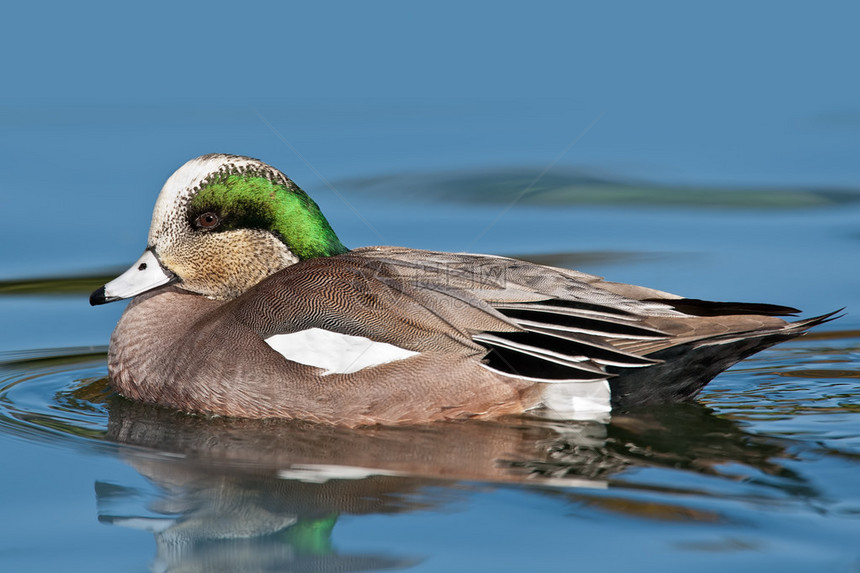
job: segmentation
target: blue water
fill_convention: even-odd
[[[11,571],[245,571],[472,570],[855,571],[860,565],[860,258],[860,81],[855,72],[857,8],[837,3],[820,8],[725,3],[710,10],[667,2],[586,8],[550,3],[535,8],[442,4],[422,8],[379,3],[373,11],[355,5],[251,8],[256,26],[238,27],[235,6],[128,12],[55,7],[47,14],[16,6],[0,43],[8,54],[0,103],[0,210],[0,459],[0,569]],[[801,307],[807,317],[846,306],[844,317],[745,361],[711,382],[697,402],[614,415],[609,423],[558,423],[522,418],[395,429],[338,430],[305,424],[197,418],[130,403],[106,390],[105,346],[124,304],[89,307],[88,293],[132,263],[143,249],[152,205],[167,175],[191,157],[214,151],[252,155],[281,168],[313,196],[347,246],[381,244],[514,255],[699,298],[769,302]],[[215,38],[230,24],[229,42]]]

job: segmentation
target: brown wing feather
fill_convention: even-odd
[[[519,330],[514,324],[483,301],[465,292],[439,285],[429,288],[397,275],[384,263],[366,260],[348,253],[340,256],[307,260],[294,265],[256,285],[252,296],[245,296],[232,302],[236,315],[256,317],[256,323],[249,325],[264,337],[276,334],[300,331],[314,327],[388,343],[419,352],[436,351],[467,353],[485,352],[484,348],[472,340],[471,336],[477,332]]]
[[[546,382],[566,382],[616,376],[618,369],[644,368],[663,361],[651,356],[672,348],[784,332],[788,338],[805,330],[770,315],[795,310],[785,307],[700,301],[642,287],[608,282],[594,275],[495,256],[433,252],[395,247],[367,247],[334,257],[314,259],[299,263],[256,285],[259,296],[243,296],[237,304],[251,304],[259,307],[240,315],[261,317],[256,328],[264,336],[316,327],[388,343],[419,352],[436,351],[464,353],[481,357],[489,368]],[[759,308],[763,314],[750,314]]]

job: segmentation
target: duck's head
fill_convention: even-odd
[[[166,182],[155,204],[146,250],[130,269],[91,294],[90,303],[95,305],[131,297],[172,282],[184,289],[212,298],[221,299],[234,298],[264,278],[300,260],[343,253],[347,250],[341,243],[312,199],[280,171],[258,160],[242,156],[211,154],[191,160],[178,169]]]

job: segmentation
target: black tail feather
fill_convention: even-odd
[[[627,369],[611,367],[606,370],[618,376],[609,379],[612,392],[612,408],[624,408],[652,403],[684,401],[694,398],[710,380],[736,363],[769,347],[804,334],[808,329],[839,318],[843,308],[829,313],[791,323],[782,329],[762,332],[737,333],[733,335],[725,335],[671,347],[647,355],[648,358],[662,360],[662,363],[640,369]]]
[[[680,312],[693,316],[707,317],[729,315],[754,315],[777,316],[793,316],[799,314],[801,310],[791,307],[761,303],[721,302],[687,298],[680,299],[647,299],[643,302],[652,302],[665,304]]]

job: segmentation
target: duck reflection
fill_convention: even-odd
[[[413,427],[338,428],[299,422],[225,419],[186,415],[110,397],[107,439],[120,445],[121,456],[160,490],[156,500],[133,489],[101,482],[95,486],[101,522],[145,529],[154,533],[157,545],[156,569],[162,571],[277,570],[352,571],[409,567],[421,559],[410,555],[342,555],[332,546],[331,533],[340,515],[397,514],[448,505],[475,488],[495,484],[534,484],[536,491],[598,504],[610,511],[642,511],[628,504],[613,503],[611,497],[590,495],[582,487],[605,488],[616,483],[630,488],[624,477],[630,467],[663,466],[719,475],[738,464],[780,478],[770,485],[804,495],[813,493],[801,477],[790,473],[780,462],[787,454],[783,443],[743,432],[734,422],[720,418],[699,404],[677,405],[614,416],[611,423],[550,421],[517,417],[496,422],[452,422]]]

